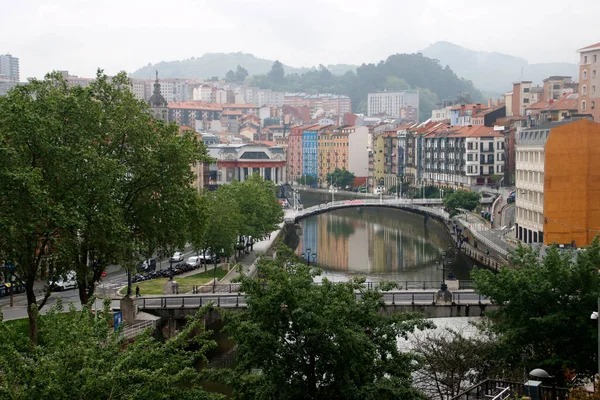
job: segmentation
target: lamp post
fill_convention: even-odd
[[[543,382],[545,380],[552,380],[552,400],[556,400],[556,381],[555,377],[548,374],[545,370],[538,368],[535,369],[529,372],[529,375],[534,378],[538,379]]]
[[[312,249],[311,248],[307,248],[306,251],[306,255],[305,253],[301,253],[302,257],[306,259],[307,261],[307,265],[310,266],[310,263],[311,253],[313,258],[313,263],[316,259],[317,255],[316,253],[312,253]]]
[[[169,280],[172,281],[173,279],[173,261],[172,256],[169,260],[170,265],[169,276]]]
[[[600,296],[598,299],[598,309],[599,311],[593,312],[592,313],[590,317],[593,320],[597,320],[598,324],[598,339],[597,360],[598,368],[599,382],[600,380],[600,320],[599,316],[600,309]]]

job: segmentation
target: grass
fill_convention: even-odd
[[[5,324],[13,329],[26,336],[30,335],[29,334],[29,322],[28,318],[24,318],[22,319],[18,319],[6,321],[4,321],[4,325]]]
[[[174,277],[174,280],[178,283],[180,288],[179,293],[183,293],[191,291],[191,286],[202,285],[212,281],[215,273],[217,280],[221,279],[229,272],[222,269],[222,267],[217,267],[216,272],[211,269],[207,271],[187,276],[182,278]],[[132,284],[132,292],[135,293],[135,286],[139,286],[141,295],[162,295],[164,287],[168,280],[168,278],[159,278],[151,280],[145,281]],[[126,292],[126,288],[122,288],[119,294],[123,294]]]

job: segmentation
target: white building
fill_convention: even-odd
[[[213,102],[213,88],[210,86],[206,85],[202,85],[194,88],[193,91],[193,100],[211,103]]]
[[[349,132],[348,139],[348,168],[349,172],[353,173],[357,178],[368,177],[369,157],[369,143],[370,137],[369,132],[369,128],[365,126],[360,127],[355,127],[353,132]]]
[[[419,106],[419,92],[416,90],[405,90],[403,91],[372,93],[368,93],[368,110],[367,114],[370,116],[377,115],[384,115],[396,118],[401,118],[401,109],[410,107],[418,110]]]
[[[450,120],[450,111],[452,108],[452,106],[448,106],[443,108],[435,110],[432,111],[432,115],[431,120],[433,122],[437,122],[445,120]]]
[[[209,154],[217,163],[211,165],[211,179],[218,185],[230,183],[234,180],[242,182],[256,172],[264,179],[272,182],[276,184],[283,184],[286,180],[287,169],[286,162],[286,153],[284,148],[280,146],[271,146],[252,144],[220,144],[207,146]]]
[[[20,81],[19,58],[14,57],[10,54],[0,55],[0,76],[2,81],[18,83]]]

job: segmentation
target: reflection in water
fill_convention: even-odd
[[[333,280],[347,279],[349,275],[358,274],[365,275],[370,280],[427,281],[440,281],[442,277],[442,254],[448,251],[445,261],[446,265],[446,274],[451,270],[458,279],[468,279],[471,263],[459,256],[455,258],[451,242],[442,224],[432,219],[425,221],[423,216],[395,209],[362,207],[338,210],[310,217],[300,222],[301,230],[300,242],[297,248],[297,254],[306,253],[309,248],[312,254],[317,253],[316,261],[324,270],[323,276]]]

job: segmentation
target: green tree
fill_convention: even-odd
[[[475,270],[471,273],[478,292],[502,307],[497,311],[486,313],[492,320],[491,331],[496,333],[504,346],[504,353],[509,362],[516,366],[523,362],[528,369],[543,368],[563,382],[567,370],[590,376],[597,372],[596,354],[597,350],[597,324],[589,320],[590,312],[597,309],[600,286],[600,276],[597,269],[600,264],[600,245],[597,237],[588,248],[576,254],[561,251],[555,246],[550,247],[541,260],[532,248],[519,247],[511,257],[511,268],[505,267],[497,274],[484,270]]]
[[[302,185],[309,186],[314,186],[318,184],[318,181],[316,177],[311,175],[302,175],[301,177],[297,179],[297,182]]]
[[[276,187],[272,182],[264,180],[259,174],[255,173],[242,182],[235,181],[226,187],[231,196],[238,202],[239,208],[243,216],[242,223],[240,229],[240,234],[244,236],[251,236],[256,239],[266,236],[277,229],[283,218],[283,211],[276,196]]]
[[[27,346],[17,332],[0,319],[0,333],[2,340],[0,347],[0,369],[2,373],[0,380],[0,398],[10,400],[43,399],[174,399],[221,399],[220,395],[205,392],[201,386],[201,376],[195,368],[196,363],[207,360],[204,355],[207,350],[216,347],[216,343],[209,339],[209,332],[204,330],[203,317],[210,307],[205,307],[192,317],[178,335],[164,342],[155,339],[149,332],[138,335],[133,343],[127,343],[119,331],[115,333],[109,325],[112,316],[108,302],[97,318],[93,318],[89,305],[76,312],[73,307],[68,313],[62,313],[63,307],[61,302],[46,315],[40,317],[40,345],[34,348]]]
[[[326,174],[326,180],[328,185],[332,185],[338,188],[343,188],[350,187],[354,184],[355,176],[354,174],[350,172],[345,169],[336,168],[333,172]]]
[[[475,209],[479,204],[481,197],[479,193],[471,191],[462,190],[458,190],[445,196],[443,200],[444,205],[451,213],[456,211],[458,209],[465,209],[471,211]]]
[[[219,187],[215,192],[208,192],[203,195],[205,204],[205,210],[203,211],[206,227],[202,232],[203,234],[193,238],[192,244],[196,251],[203,251],[205,258],[208,252],[220,257],[230,256],[234,254],[236,244],[242,228],[245,217],[241,211],[239,200],[231,189],[231,185],[225,185]],[[216,267],[217,259],[215,258],[215,269]]]
[[[95,285],[108,263],[118,263],[131,270],[139,260],[139,254],[152,254],[154,249],[167,246],[182,246],[186,242],[187,230],[179,228],[189,213],[195,194],[190,184],[194,178],[189,165],[208,158],[204,146],[190,135],[179,136],[178,128],[152,119],[145,104],[136,100],[128,89],[129,81],[123,72],[110,81],[100,70],[96,81],[88,87],[69,87],[60,74],[49,74],[44,81],[32,80],[29,84],[20,86],[0,101],[0,152],[3,156],[0,164],[0,257],[17,266],[17,276],[23,281],[27,293],[31,340],[36,343],[37,326],[32,306],[42,309],[50,293],[48,288],[43,299],[38,301],[33,290],[33,283],[42,276],[52,279],[68,270],[76,270],[80,300],[85,304],[94,291]]]
[[[274,125],[279,125],[280,123],[280,119],[278,118],[265,118],[264,123],[264,127],[266,127]]]
[[[225,80],[228,82],[236,82],[236,75],[234,71],[230,70],[229,69],[225,76]]]
[[[249,75],[247,70],[241,66],[239,65],[238,64],[235,74],[235,81],[239,83],[243,83],[248,76]]]
[[[398,351],[397,338],[417,329],[430,325],[410,314],[388,315],[382,312],[382,294],[377,290],[367,290],[363,278],[341,283],[333,283],[325,279],[322,285],[313,285],[313,279],[317,272],[295,260],[289,248],[279,247],[275,260],[261,259],[258,268],[264,279],[241,277],[242,291],[246,294],[247,312],[232,314],[227,317],[227,329],[233,335],[238,347],[238,361],[229,384],[234,388],[234,396],[238,399],[424,399],[423,395],[411,386],[412,356]]]
[[[285,79],[285,75],[282,63],[277,60],[273,63],[271,70],[270,70],[267,75],[267,79],[271,80],[275,85],[280,85],[284,84]]]

